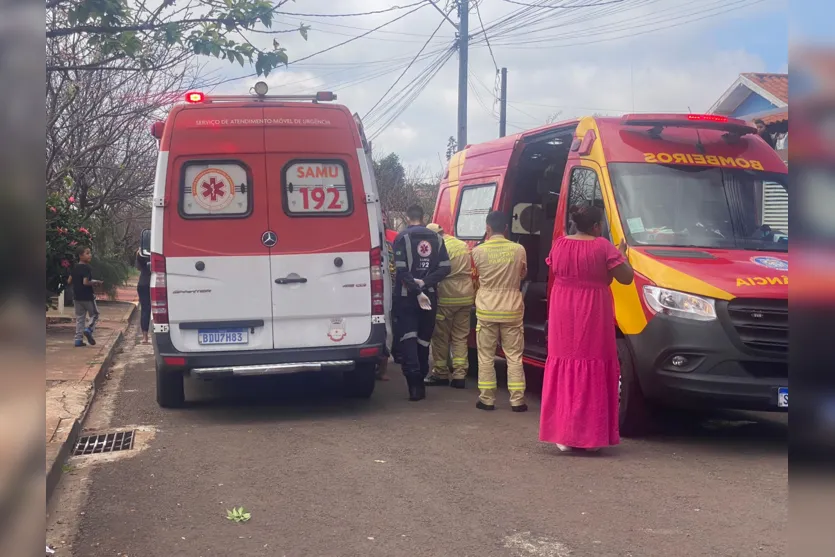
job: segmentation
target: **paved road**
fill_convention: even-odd
[[[186,395],[197,401],[188,409],[164,412],[155,405],[151,349],[129,343],[87,422],[94,428],[139,427],[137,448],[109,459],[72,459],[52,506],[48,542],[58,547],[58,557],[358,556],[511,557],[777,556],[786,554],[787,496],[786,417],[735,416],[752,422],[682,420],[670,425],[666,434],[648,440],[626,441],[618,448],[593,456],[563,455],[537,441],[538,400],[528,414],[511,414],[506,401],[492,414],[475,410],[475,390],[432,389],[423,403],[408,403],[400,377],[381,385],[370,402],[345,401],[336,396],[334,384],[308,378],[285,378],[229,384],[188,385]],[[225,509],[243,505],[253,518],[243,525],[228,521]]]

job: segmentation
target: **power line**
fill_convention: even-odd
[[[639,24],[623,23],[620,27],[602,26],[598,31],[590,30],[547,37],[533,38],[528,37],[517,42],[500,42],[502,46],[518,50],[541,49],[543,44],[561,40],[578,39],[585,37],[604,35],[619,31],[678,21],[678,23],[657,26],[640,32],[630,33],[589,41],[555,45],[560,47],[589,45],[643,35],[659,31],[678,27],[711,18],[761,3],[766,0],[736,0],[735,2],[719,1],[717,6],[710,11],[705,10],[703,6],[697,11],[670,18],[653,20]],[[699,17],[689,17],[700,13],[704,14]]]
[[[529,7],[539,7],[551,9],[565,9],[589,7],[599,6],[620,3],[625,0],[614,0],[604,1],[581,5],[568,5],[550,6],[546,6],[524,3],[514,0],[504,0],[506,3]]]
[[[429,65],[420,75],[401,88],[394,103],[387,107],[380,116],[371,116],[373,122],[365,127],[374,129],[369,138],[372,141],[385,131],[420,95],[426,87],[445,65],[448,60],[452,58],[456,50],[454,46],[445,51],[434,63]],[[401,94],[408,89],[409,93],[405,95]]]
[[[484,27],[484,23],[480,11],[480,2],[476,1],[475,4],[478,19],[481,26],[488,49],[496,70],[498,73],[499,69],[492,48],[490,44],[488,35]]]
[[[431,41],[444,23],[446,21],[442,19],[436,28],[418,52],[398,77],[366,114],[366,116],[379,106],[380,104],[409,70]]]
[[[316,17],[329,18],[352,17],[375,15],[406,9],[421,5],[425,5],[425,0],[421,0],[421,1],[402,6],[397,5],[381,10],[356,13],[338,14],[295,13],[293,12],[276,12],[282,15],[287,15],[301,17]]]
[[[409,11],[374,28],[369,30],[362,34],[309,55],[293,61],[289,62],[287,66],[292,65],[330,51],[362,38],[373,32],[396,22],[411,14],[416,12],[427,5],[425,2],[420,2],[418,5]],[[221,81],[218,85],[258,76],[258,73],[246,75]]]

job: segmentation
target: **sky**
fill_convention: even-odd
[[[705,112],[743,72],[784,72],[788,71],[789,19],[787,0],[523,0],[482,0],[471,3],[469,64],[468,143],[477,143],[498,137],[497,68],[508,68],[508,135],[539,126],[555,118],[559,120],[595,113],[614,116],[629,112]],[[429,4],[351,18],[280,14],[272,29],[286,31],[277,35],[253,34],[248,38],[266,46],[275,36],[287,49],[291,64],[265,78],[273,94],[311,93],[321,89],[335,91],[341,103],[361,115],[377,155],[396,152],[407,166],[442,169],[448,138],[457,134],[458,54],[442,55],[454,41],[455,28]],[[364,13],[413,4],[418,0],[295,0],[280,10],[302,14],[341,14]],[[242,78],[220,86],[216,92],[245,93],[257,80],[248,69],[210,61],[208,68],[213,77]],[[404,16],[376,32],[305,60],[301,59],[362,34],[399,16]],[[533,12],[529,18],[518,15],[502,27],[491,27],[519,9]],[[425,49],[389,94],[385,94],[425,44]],[[291,30],[302,23],[310,26],[307,41]],[[794,19],[793,30],[816,27],[813,17],[803,26]],[[520,4],[537,4],[543,8],[526,8]],[[443,10],[447,0],[436,0]],[[457,22],[455,11],[449,17]]]

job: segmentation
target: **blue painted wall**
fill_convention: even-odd
[[[778,108],[774,104],[756,93],[752,92],[746,99],[732,114],[733,117],[742,117],[771,109]]]

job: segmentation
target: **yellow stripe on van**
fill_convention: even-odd
[[[634,251],[630,255],[630,260],[635,271],[649,278],[658,286],[684,292],[722,300],[733,300],[733,295],[708,283],[670,267],[644,254]]]

